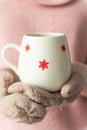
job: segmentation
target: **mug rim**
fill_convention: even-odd
[[[35,33],[32,33],[23,35],[26,37],[30,37],[28,36],[33,37],[37,37],[41,38],[48,37],[46,38],[50,37],[48,38],[57,37],[64,37],[66,35],[64,33],[56,32],[39,32]]]

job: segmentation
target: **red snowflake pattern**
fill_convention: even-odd
[[[25,51],[29,51],[30,49],[30,45],[27,44],[25,47]]]
[[[66,50],[66,48],[64,44],[62,44],[61,48],[62,52],[65,52]]]
[[[49,68],[48,67],[49,62],[46,62],[45,59],[43,61],[39,61],[40,64],[39,69],[41,67],[43,71],[45,68]]]

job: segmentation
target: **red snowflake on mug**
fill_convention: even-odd
[[[25,51],[29,51],[30,49],[30,45],[27,44],[25,47]]]
[[[65,52],[66,50],[66,48],[64,44],[62,44],[61,48],[62,52]]]
[[[49,62],[46,62],[45,59],[43,61],[39,61],[40,65],[39,64],[39,68],[42,68],[43,71],[44,69],[49,67],[48,66]]]

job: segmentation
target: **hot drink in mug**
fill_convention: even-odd
[[[21,46],[20,46],[16,44],[11,44],[13,43],[8,44],[3,48],[2,53],[3,59],[7,65],[13,69],[19,76],[21,81],[29,84],[37,86],[47,91],[52,92],[59,91],[62,86],[69,78],[71,74],[71,67],[70,54],[67,41],[65,34],[61,33],[36,33],[34,34],[30,34],[24,35]],[[7,57],[7,52],[8,52],[10,48],[12,48],[18,51],[19,53],[18,67],[17,67],[11,63]]]

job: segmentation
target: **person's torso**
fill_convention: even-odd
[[[86,43],[87,31],[86,25],[87,21],[87,6],[85,0],[81,1],[83,0],[76,0],[76,2],[73,2],[69,4],[60,6],[52,7],[42,6],[34,3],[30,1],[32,0],[27,0],[27,2],[23,1],[21,3],[17,1],[13,2],[10,1],[12,0],[8,0],[8,2],[4,2],[6,1],[4,0],[1,5],[0,8],[1,15],[0,16],[0,45],[1,43],[0,52],[0,56],[1,54],[1,50],[3,46],[9,42],[15,42],[19,44],[21,44],[22,38],[24,34],[38,32],[61,32],[65,33],[68,41],[72,60],[78,60],[82,62],[85,62],[86,60],[86,50],[87,48],[85,47]],[[12,59],[12,61],[17,63],[17,62],[16,58]],[[80,53],[82,50],[83,54]],[[3,64],[2,61],[1,64]]]

